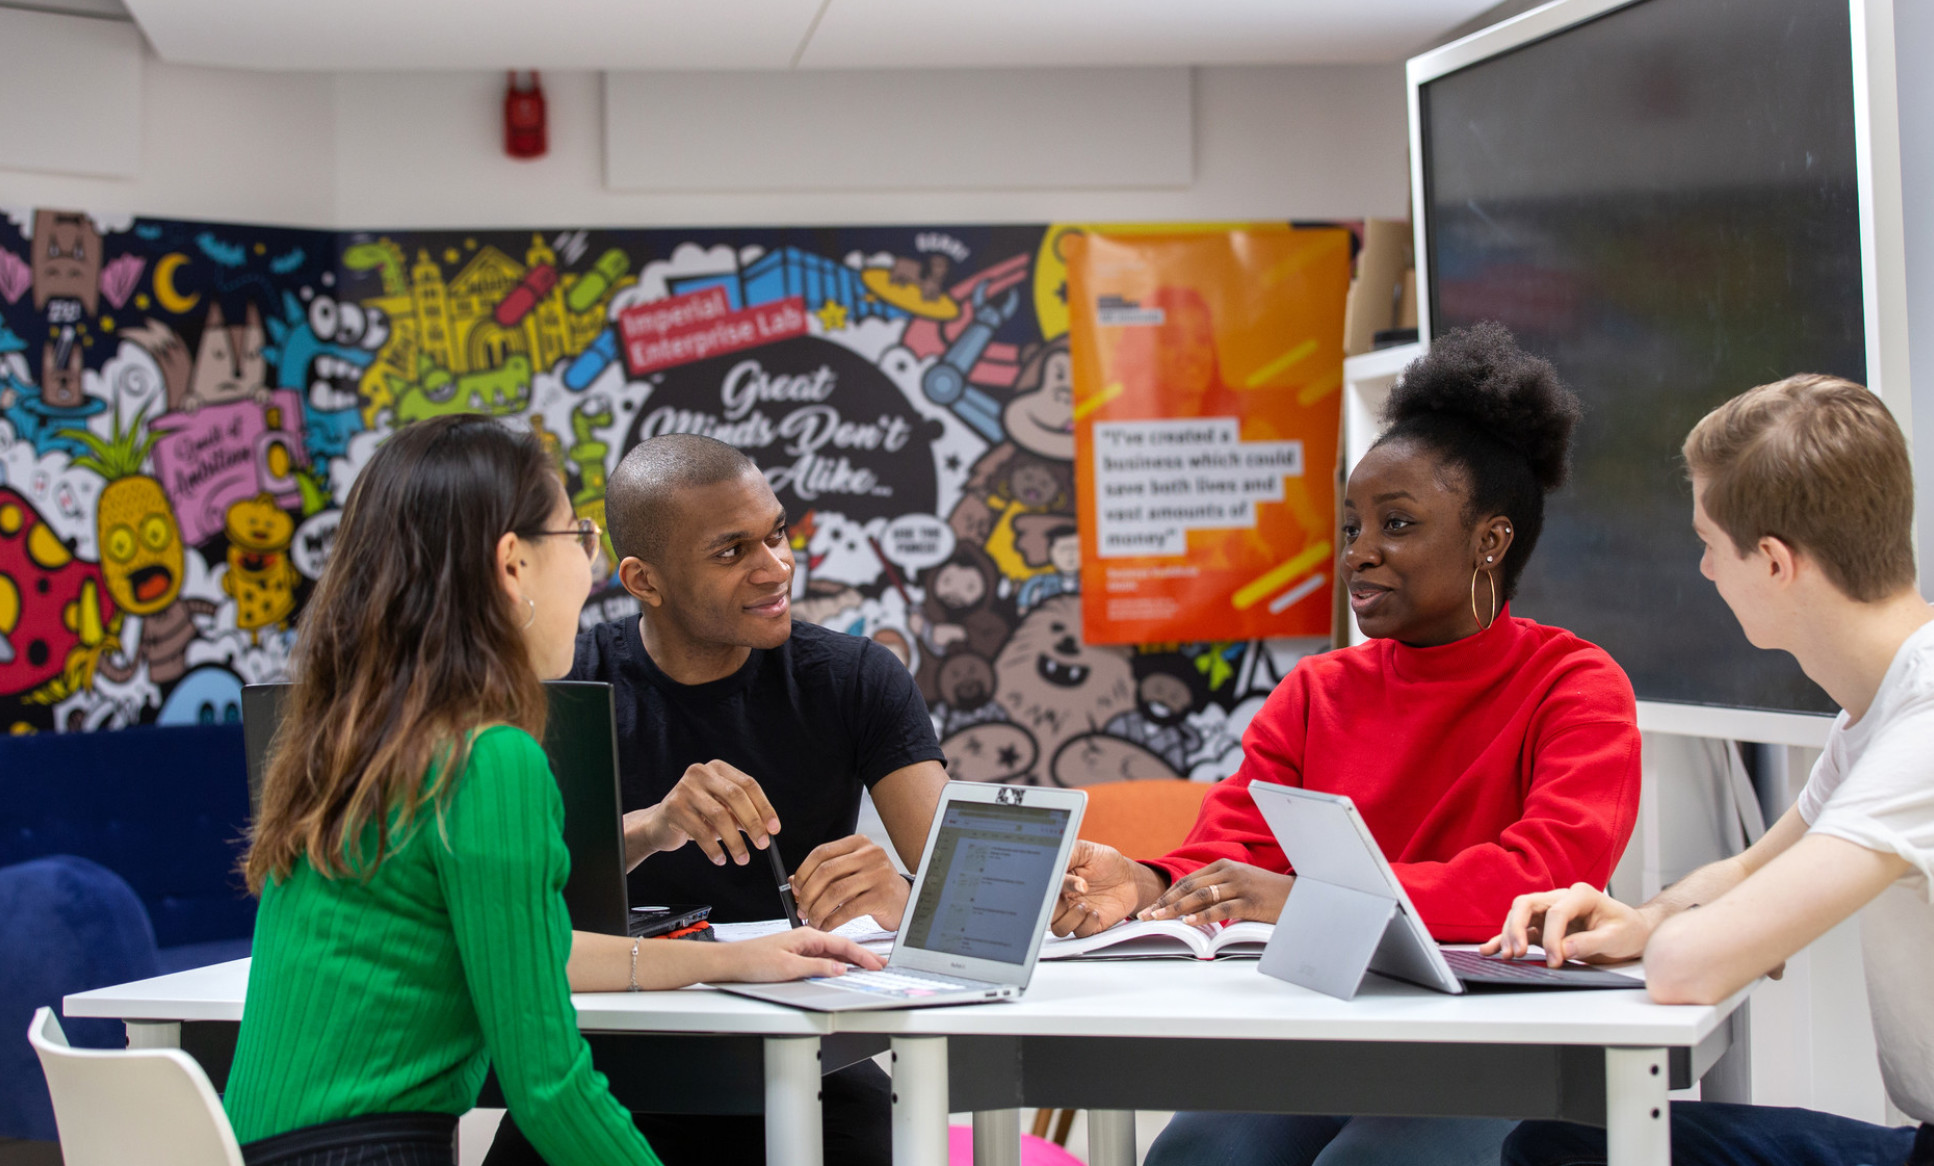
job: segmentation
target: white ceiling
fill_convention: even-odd
[[[162,59],[177,63],[259,69],[336,71],[507,68],[725,70],[1309,63],[1396,61],[1494,5],[1498,0],[450,0],[448,0],[124,0],[128,9]]]

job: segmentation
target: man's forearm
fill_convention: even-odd
[[[1659,893],[1638,909],[1653,931],[1665,920],[1689,908],[1710,903],[1743,881],[1749,872],[1739,856],[1732,856],[1700,867]]]
[[[655,853],[657,848],[651,837],[653,822],[653,808],[625,813],[622,819],[622,832],[625,855],[625,868],[627,873],[634,869],[646,858]]]

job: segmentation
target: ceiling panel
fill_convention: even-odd
[[[1401,60],[1435,37],[1493,6],[1494,0],[1120,0],[832,0],[799,64],[807,68],[839,68],[1372,62]]]
[[[331,0],[124,0],[129,10],[164,61],[243,68],[338,71],[512,68],[691,70],[786,69],[794,64],[821,69],[1165,65],[1395,61],[1488,8],[1497,0],[1012,0],[730,0]]]
[[[293,0],[127,0],[127,6],[161,58],[170,62],[243,68],[339,71],[505,68],[644,69],[767,69],[788,67],[820,8],[820,0],[406,0],[330,0],[324,3],[298,3]]]

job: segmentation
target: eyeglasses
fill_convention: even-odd
[[[579,518],[574,527],[564,530],[546,530],[534,532],[534,536],[565,536],[574,537],[588,558],[595,561],[601,548],[601,529],[597,523],[589,518]]]

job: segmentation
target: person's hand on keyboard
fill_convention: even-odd
[[[806,927],[732,943],[709,945],[724,965],[720,972],[706,979],[737,982],[773,982],[843,975],[850,964],[874,972],[884,967],[886,961],[850,940]]]
[[[1531,945],[1541,945],[1545,949],[1547,965],[1557,968],[1568,959],[1592,963],[1616,963],[1640,958],[1656,923],[1643,912],[1620,901],[1582,881],[1569,888],[1517,896],[1498,935],[1481,945],[1480,954],[1516,959],[1527,954]]]

